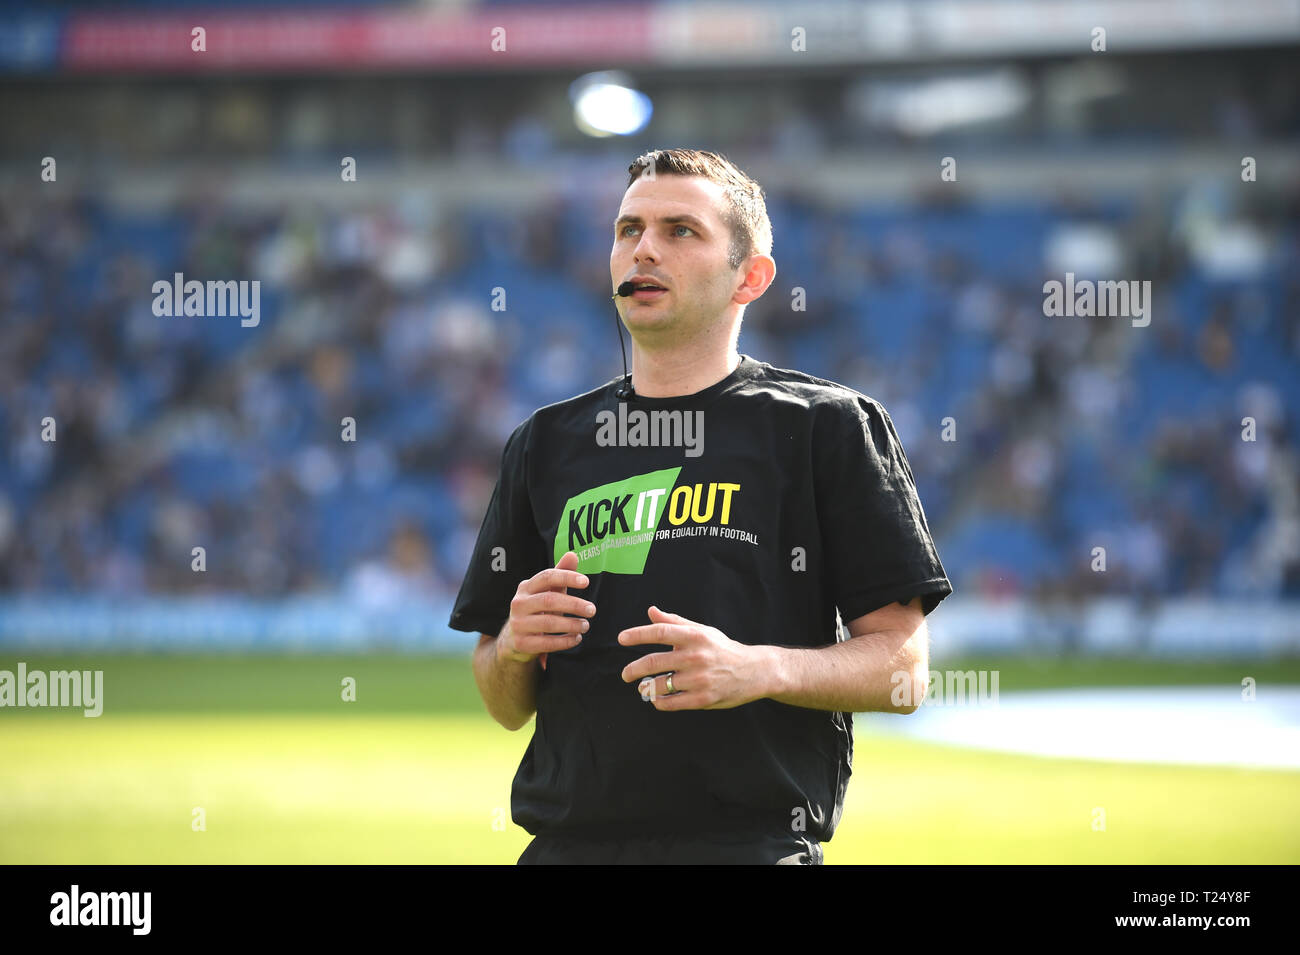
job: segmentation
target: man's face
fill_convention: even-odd
[[[640,274],[660,283],[667,291],[616,298],[625,325],[641,345],[667,344],[689,340],[710,326],[730,319],[724,314],[742,279],[742,270],[732,269],[727,262],[731,233],[718,214],[724,200],[723,187],[704,178],[660,174],[653,180],[638,178],[625,192],[616,223],[610,263],[613,288]]]

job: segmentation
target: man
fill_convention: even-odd
[[[762,189],[725,158],[702,150],[656,150],[634,161],[614,230],[610,264],[614,289],[629,281],[645,289],[615,300],[634,341],[630,400],[619,400],[620,380],[536,411],[506,442],[499,478],[451,618],[452,628],[481,633],[472,668],[489,713],[508,730],[520,729],[536,712],[535,732],[513,782],[512,818],[535,837],[519,863],[817,863],[840,818],[852,757],[853,711],[914,712],[921,700],[903,691],[928,682],[926,615],[952,590],[934,547],[907,459],[885,408],[845,386],[738,355],[736,346],[743,309],[767,290],[776,273]]]

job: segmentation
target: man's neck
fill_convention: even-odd
[[[633,344],[632,383],[636,394],[648,398],[674,397],[693,394],[720,382],[734,371],[740,362],[739,354],[733,342],[721,349],[689,349],[646,351]]]

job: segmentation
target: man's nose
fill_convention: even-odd
[[[634,262],[639,263],[643,261],[657,261],[658,256],[653,243],[650,240],[649,233],[644,233],[641,239],[634,250]]]

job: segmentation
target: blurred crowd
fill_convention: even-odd
[[[0,208],[0,593],[121,595],[343,593],[372,606],[397,608],[454,595],[493,487],[505,436],[536,407],[595,387],[621,372],[607,269],[613,209],[593,198],[555,197],[527,214],[441,213],[415,195],[364,208],[248,207],[209,196],[160,213],[114,209],[92,198],[37,203],[11,194]],[[963,594],[1300,596],[1300,215],[1295,192],[1248,207],[1217,183],[1157,198],[969,203],[922,195],[896,206],[827,206],[796,194],[768,194],[779,274],[771,290],[746,311],[739,348],[758,359],[840,381],[882,402],[898,427],[948,576]],[[244,329],[236,318],[155,317],[151,284],[181,271],[187,278],[260,279],[262,322]],[[1045,317],[1042,282],[1070,271],[1078,277],[1150,280],[1152,319]]]

